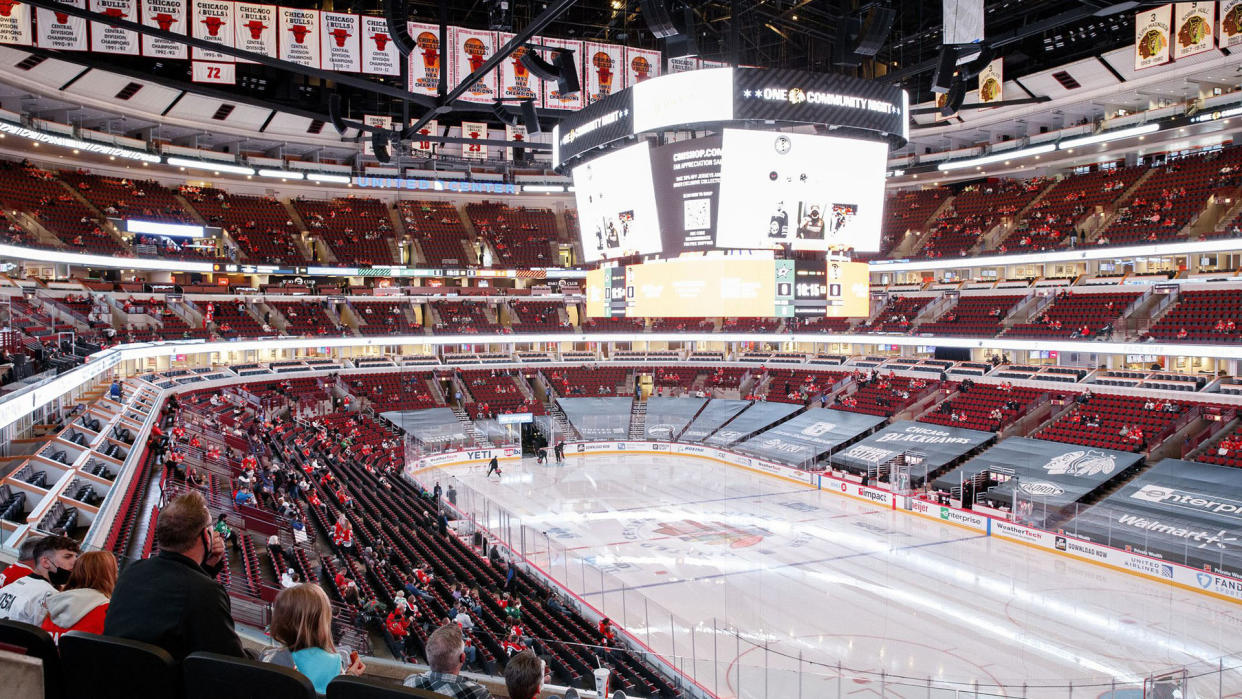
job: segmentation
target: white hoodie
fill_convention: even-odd
[[[54,594],[47,599],[48,616],[54,624],[62,628],[71,628],[80,622],[86,615],[99,606],[109,602],[109,598],[99,591],[89,588],[81,588]]]
[[[0,589],[0,619],[8,619],[39,626],[47,614],[44,601],[57,591],[46,579],[32,574],[19,579]]]

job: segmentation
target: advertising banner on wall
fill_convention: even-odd
[[[235,43],[236,47],[255,53],[275,58],[279,55],[277,43],[278,23],[276,6],[256,3],[236,3],[236,32]],[[237,59],[242,63],[250,62],[243,59]]]
[[[992,61],[978,74],[978,99],[981,104],[1003,101],[1003,89],[1004,77],[1003,68],[1004,58],[1000,57]]]
[[[37,12],[37,45],[44,48],[66,51],[88,51],[87,19],[72,17],[65,13],[39,8]],[[69,0],[62,3],[75,7],[85,9],[87,0]],[[184,16],[179,31],[184,32]],[[183,0],[173,0],[181,3],[184,9]]]
[[[279,11],[279,22],[278,43],[280,59],[309,67],[320,68],[320,44],[318,34],[320,28],[319,10],[306,10],[281,7]]]
[[[400,75],[400,53],[388,34],[386,20],[382,17],[363,16],[361,20],[362,72],[367,74],[386,75]]]
[[[510,100],[520,99],[525,100],[534,100],[537,107],[543,107],[543,92],[539,79],[530,73],[521,60],[527,51],[526,47],[520,46],[502,62],[498,69],[499,92],[501,99]],[[503,46],[515,36],[510,33],[499,32],[497,36],[497,46]]]
[[[899,421],[833,455],[833,463],[865,470],[869,465],[884,464],[905,453],[919,452],[928,471],[933,471],[952,462],[994,438],[993,433],[908,421]]]
[[[488,139],[488,124],[481,122],[462,122],[461,129],[463,138],[482,140]],[[480,143],[464,143],[462,147],[462,157],[468,159],[486,160],[488,156],[488,146]]]
[[[451,27],[449,33],[452,49],[449,56],[450,64],[450,85],[455,86],[462,83],[488,59],[496,51],[496,34],[490,31]],[[480,78],[470,86],[460,99],[465,102],[490,103],[496,99],[499,91],[499,80],[497,71],[493,70]]]
[[[573,93],[563,94],[559,90],[557,82],[544,82],[544,103],[550,109],[581,110],[586,104],[586,87],[584,82],[581,89]],[[582,81],[584,60],[584,44],[580,41],[549,38],[543,37],[535,41],[550,47],[560,48],[573,52],[573,60],[578,76]],[[551,62],[554,56],[546,52],[542,52],[545,59]]]
[[[1215,18],[1216,2],[1179,2],[1175,4],[1172,44],[1173,59],[1179,59],[1211,50],[1215,47],[1215,33],[1216,27]]]
[[[1172,4],[1168,4],[1135,13],[1135,69],[1137,70],[1167,63],[1170,59],[1170,28],[1172,17]]]
[[[408,55],[408,90],[414,93],[428,95],[437,95],[442,70],[446,69],[447,61],[444,60],[444,52],[440,44],[439,26],[434,24],[413,22],[408,22],[408,31],[417,48]],[[452,40],[452,27],[448,31],[450,44]]]
[[[230,47],[235,46],[235,10],[233,0],[192,0],[192,36],[203,41]],[[192,59],[224,63],[231,63],[235,61],[234,57],[213,51],[194,48],[192,52]]]
[[[140,51],[139,34],[135,32],[106,25],[96,22],[91,22],[91,51],[99,53],[107,53],[129,55],[138,55]],[[90,10],[117,18],[137,21],[138,17],[137,0],[90,0]],[[13,43],[3,38],[7,33],[4,29],[4,22],[0,20],[0,42]],[[20,8],[27,7],[23,4]]]
[[[1219,32],[1221,48],[1227,48],[1242,43],[1242,0],[1223,0],[1220,4]]]
[[[320,13],[321,23],[320,34],[322,69],[356,73],[361,71],[361,54],[360,19],[358,15],[325,11]]]
[[[627,87],[628,71],[624,68],[625,50],[622,46],[592,42],[585,42],[585,81],[583,86],[587,93],[588,102],[598,101]]]

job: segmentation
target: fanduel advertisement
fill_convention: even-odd
[[[1173,459],[1165,459],[1066,525],[1066,531],[1084,539],[1162,559],[1236,576],[1242,574],[1242,469]]]

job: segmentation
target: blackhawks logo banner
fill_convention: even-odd
[[[1220,7],[1220,22],[1219,26],[1220,46],[1229,47],[1242,43],[1242,0],[1222,0]]]
[[[1209,51],[1215,47],[1215,2],[1180,2],[1175,4],[1174,15],[1174,26],[1176,30],[1172,44],[1173,58],[1177,59]]]
[[[992,61],[981,71],[978,77],[978,99],[980,103],[998,102],[1003,100],[1003,57]]]
[[[1136,41],[1135,48],[1135,69],[1138,70],[1167,63],[1170,59],[1170,28],[1172,16],[1172,5],[1167,4],[1156,8],[1135,13],[1135,22]]]

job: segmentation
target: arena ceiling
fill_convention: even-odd
[[[942,2],[887,0],[666,0],[673,17],[688,32],[690,18],[700,57],[745,65],[795,68],[828,72],[845,72],[897,82],[910,91],[914,103],[930,99],[930,80],[942,45]],[[1133,11],[1158,2],[1011,0],[985,0],[985,37],[1006,59],[1006,77],[1017,77],[1133,43]],[[239,66],[236,86],[212,88],[212,93],[296,113],[325,114],[329,93],[341,93],[348,115],[357,118],[364,114],[418,115],[424,108],[404,105],[399,96],[339,84],[273,67],[256,64]],[[648,48],[660,48],[660,42],[647,27],[640,0],[579,0],[572,2],[542,31],[542,35],[613,42]],[[410,20],[502,29],[520,30],[557,3],[541,0],[403,0],[403,12]],[[897,17],[876,59],[855,67],[842,67],[833,61],[839,31],[851,18],[866,16],[876,7],[892,7]],[[64,54],[32,49],[70,62],[163,83],[170,88],[203,91],[191,83],[188,62],[121,56],[94,57],[90,54]],[[340,10],[383,16],[385,0],[355,0],[349,3],[326,3],[309,0],[282,0],[281,5]],[[371,78],[376,83],[400,89],[399,78]]]

